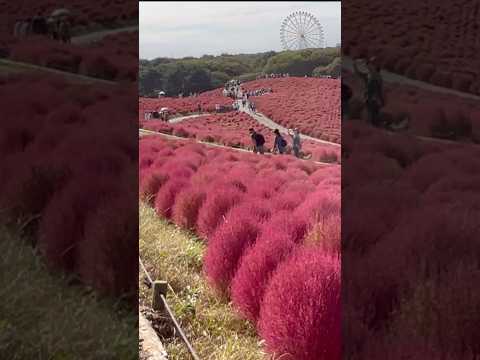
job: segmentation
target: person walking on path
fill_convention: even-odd
[[[275,129],[274,132],[275,136],[274,145],[272,152],[275,153],[284,154],[286,149],[287,143],[285,139],[283,138],[278,129]]]
[[[265,140],[263,136],[252,128],[249,129],[249,130],[251,138],[252,138],[253,146],[253,152],[256,153],[264,154],[264,148]]]
[[[70,24],[68,20],[64,19],[62,19],[59,24],[58,26],[58,30],[59,36],[61,41],[65,43],[70,43],[71,41],[71,37]]]
[[[300,158],[301,156],[300,152],[301,150],[301,140],[299,131],[296,127],[293,131],[290,129],[289,128],[288,134],[291,136],[292,140],[292,147],[295,157]]]
[[[358,60],[353,62],[354,73],[363,80],[366,89],[365,96],[365,101],[367,109],[369,123],[376,127],[380,126],[380,109],[385,105],[383,94],[383,79],[382,79],[380,66],[375,63],[376,59],[373,57],[366,62],[367,68],[367,72],[362,72],[358,67]]]
[[[349,114],[349,103],[351,98],[353,94],[351,89],[342,79],[341,86],[341,116],[342,121],[347,120],[348,120]]]

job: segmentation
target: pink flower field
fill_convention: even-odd
[[[215,104],[226,106],[232,105],[233,99],[223,96],[222,89],[214,89],[216,90],[207,91],[200,94],[196,97],[189,97],[179,98],[165,97],[156,99],[150,98],[139,98],[139,114],[143,120],[144,111],[157,111],[164,107],[169,108],[173,114],[187,114],[197,112],[199,103],[202,107],[202,111],[209,112],[215,111]]]
[[[338,143],[341,141],[340,120],[340,80],[334,79],[302,78],[288,77],[290,78],[265,79],[244,83],[243,87],[247,90],[253,90],[263,88],[272,88],[273,93],[251,98],[259,111],[276,122],[288,128],[298,127],[301,133],[320,139]]]
[[[159,216],[196,233],[208,244],[203,261],[204,276],[215,291],[231,299],[239,314],[252,322],[265,342],[266,349],[272,354],[286,358],[309,360],[331,360],[340,359],[340,182],[340,167],[336,165],[319,165],[289,157],[268,157],[226,149],[215,148],[189,141],[167,140],[160,136],[147,136],[140,139],[140,175],[139,196],[154,208]],[[298,266],[307,263],[308,267]]]

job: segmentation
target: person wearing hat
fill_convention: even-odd
[[[297,158],[300,158],[301,156],[300,152],[301,150],[301,140],[298,128],[294,128],[293,130],[291,129],[289,129],[288,134],[291,136],[292,140],[292,147],[294,154]]]
[[[380,126],[379,120],[380,110],[384,105],[383,88],[383,80],[381,76],[381,70],[375,57],[371,57],[366,63],[367,67],[367,71],[365,72],[360,71],[358,67],[358,60],[354,61],[353,66],[355,74],[363,80],[366,89],[365,96],[365,101],[367,109],[369,123],[375,126]]]

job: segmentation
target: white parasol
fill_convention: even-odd
[[[50,17],[55,18],[63,17],[67,17],[71,15],[71,11],[65,8],[60,8],[53,10],[50,16]]]

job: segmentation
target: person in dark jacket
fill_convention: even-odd
[[[283,138],[278,129],[275,129],[274,131],[275,137],[273,151],[271,152],[275,153],[284,154],[286,149],[287,143],[285,139]]]
[[[376,58],[370,58],[366,63],[367,67],[367,71],[365,72],[360,71],[358,67],[358,60],[353,62],[354,73],[363,80],[366,89],[365,96],[365,102],[368,113],[368,119],[369,123],[376,127],[380,126],[380,111],[385,103],[383,95],[383,79],[382,79],[380,66],[376,65]]]
[[[344,83],[342,79],[341,86],[341,101],[342,121],[347,120],[348,120],[349,114],[349,102],[353,94],[351,88],[345,83]]]
[[[252,138],[253,145],[253,149],[254,153],[257,153],[264,154],[264,148],[265,140],[263,136],[252,128],[249,129],[249,130],[251,138]]]

